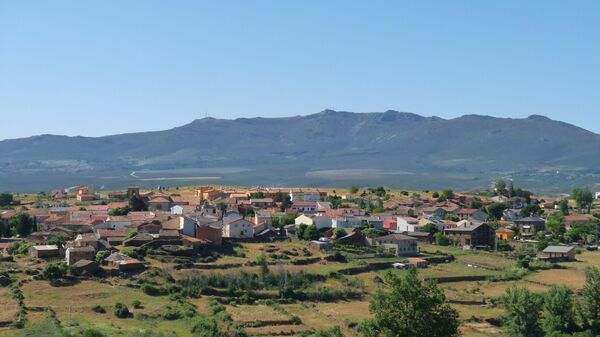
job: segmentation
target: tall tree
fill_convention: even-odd
[[[514,287],[506,289],[506,293],[502,298],[502,302],[507,312],[505,325],[507,328],[510,336],[515,337],[531,337],[544,336],[539,323],[539,317],[542,306],[542,300],[538,295],[531,292],[526,288]]]
[[[509,184],[508,193],[508,197],[511,198],[515,196],[515,190],[512,180]]]
[[[131,194],[129,201],[129,205],[128,205],[130,210],[135,212],[140,211],[147,211],[148,207],[143,198],[137,195],[133,194],[132,196]]]
[[[587,211],[587,213],[591,213],[591,209],[594,199],[594,197],[590,189],[575,188],[572,193],[574,199],[575,199],[579,212]]]
[[[520,215],[523,217],[534,216],[538,216],[542,214],[543,214],[544,210],[542,210],[540,206],[536,204],[530,204],[520,210]]]
[[[497,180],[495,184],[495,189],[498,194],[501,195],[505,196],[507,193],[506,187],[506,182],[503,180]]]
[[[559,205],[560,209],[561,212],[563,216],[565,216],[569,215],[569,208],[568,201],[563,199],[564,200],[561,200]]]
[[[22,237],[24,237],[32,233],[33,227],[33,220],[28,214],[24,213],[20,213],[9,219],[9,224],[13,233],[17,234]]]
[[[411,269],[403,277],[389,272],[385,275],[385,283],[389,287],[389,291],[378,290],[374,295],[368,308],[374,317],[364,322],[360,328],[364,337],[419,337],[423,336],[436,337],[451,337],[459,335],[458,326],[459,328],[458,312],[447,303],[444,293],[432,282],[425,282],[418,278],[416,269]]]
[[[565,225],[563,223],[563,218],[560,216],[553,216],[548,218],[546,225],[546,227],[552,235],[553,239],[558,240],[563,240],[566,229]]]
[[[0,193],[0,206],[6,206],[10,205],[13,201],[13,195],[8,193]]]
[[[583,290],[583,302],[584,316],[586,321],[585,323],[591,328],[594,333],[598,334],[600,331],[600,270],[594,266],[585,270],[586,281]]]
[[[549,291],[544,295],[543,314],[542,327],[547,336],[562,333],[567,334],[573,332],[575,325],[575,316],[573,308],[572,296],[572,292],[568,287],[553,285]]]
[[[316,226],[317,225],[312,224],[314,225],[309,225],[305,230],[303,234],[303,239],[308,241],[313,240],[317,240],[319,237],[319,232]]]
[[[508,208],[506,204],[504,203],[493,203],[487,207],[486,210],[487,213],[489,218],[493,220],[499,220],[502,216],[504,211]]]

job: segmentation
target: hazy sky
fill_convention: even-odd
[[[540,114],[600,132],[600,1],[285,1],[0,1],[0,139],[21,137],[45,133],[92,136],[175,127],[208,115],[221,118],[303,115],[329,108],[351,111],[383,111],[390,109],[449,118],[470,114],[517,117]]]

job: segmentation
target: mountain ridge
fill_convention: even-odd
[[[600,136],[586,129],[538,115],[521,118],[504,118],[471,114],[449,119],[396,111],[357,113],[327,109],[317,113],[303,116],[267,118],[262,117],[227,119],[205,117],[180,126],[164,130],[118,134],[99,137],[44,135],[0,141],[0,186],[23,187],[28,179],[38,181],[46,176],[71,183],[89,180],[110,186],[132,181],[129,172],[160,172],[180,184],[172,174],[186,169],[193,173],[213,170],[222,182],[261,184],[309,184],[323,186],[357,181],[360,175],[351,179],[343,174],[344,170],[371,170],[363,172],[388,172],[380,177],[363,176],[364,181],[399,186],[406,184],[420,188],[433,188],[445,182],[456,187],[460,181],[469,188],[481,187],[495,176],[510,174],[527,176],[532,185],[541,184],[536,181],[550,170],[571,172],[567,181],[584,177],[581,172],[593,175],[585,179],[592,181],[600,164]],[[407,180],[389,172],[410,172],[414,180]],[[232,172],[231,168],[244,169],[244,177],[221,172]],[[567,183],[545,179],[543,183],[558,187]]]

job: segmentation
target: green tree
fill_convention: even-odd
[[[529,337],[544,336],[540,326],[540,312],[542,308],[542,300],[539,295],[531,292],[526,288],[515,287],[511,287],[506,290],[506,294],[502,298],[502,302],[507,312],[505,322],[507,328],[510,336],[517,337]]]
[[[541,209],[539,205],[535,204],[530,204],[520,210],[520,216],[525,217],[533,216],[537,216],[542,215],[544,211]]]
[[[117,207],[109,210],[108,213],[109,215],[114,216],[124,216],[128,214],[131,210],[129,206],[124,206],[126,207]]]
[[[317,225],[312,224],[314,225],[309,225],[305,230],[303,234],[302,238],[307,241],[313,240],[317,240],[319,237],[319,232],[316,226]]]
[[[33,227],[33,220],[28,214],[24,213],[20,213],[10,218],[9,223],[13,233],[20,235],[22,238],[32,233]]]
[[[359,189],[358,186],[354,185],[352,185],[349,190],[350,192],[350,194],[354,194],[358,193]]]
[[[42,275],[46,280],[53,281],[62,278],[66,275],[68,268],[65,263],[50,263],[45,266],[43,270]]]
[[[542,325],[544,332],[548,335],[559,333],[572,333],[575,327],[575,314],[573,309],[572,292],[568,287],[564,286],[553,285],[549,291],[544,295],[543,314]]]
[[[486,211],[488,215],[489,218],[493,220],[497,220],[501,219],[502,216],[504,211],[508,208],[506,204],[504,203],[492,203],[491,205],[487,206]]]
[[[382,197],[386,195],[386,190],[384,186],[379,186],[374,189],[374,193],[379,197]]]
[[[305,224],[301,224],[297,226],[295,235],[300,239],[303,239],[304,237],[304,233],[308,226]]]
[[[291,202],[291,198],[289,194],[285,194],[282,198],[281,202],[280,211],[284,211],[290,207],[292,203]]]
[[[456,222],[460,221],[460,219],[458,215],[454,214],[448,214],[444,216],[444,219],[447,220],[451,221]]]
[[[448,246],[450,243],[450,241],[448,237],[444,235],[440,232],[438,232],[434,234],[434,238],[437,245],[442,246]]]
[[[423,281],[418,277],[416,269],[410,269],[403,277],[388,271],[385,276],[385,283],[389,287],[389,291],[378,290],[374,295],[369,305],[369,311],[373,314],[373,318],[366,321],[362,324],[361,329],[364,337],[419,337],[423,336],[434,337],[450,337],[459,335],[458,326],[459,328],[458,312],[447,303],[444,293],[431,281]]]
[[[444,189],[439,195],[437,200],[440,202],[445,201],[452,198],[454,193],[452,189]]]
[[[483,204],[481,200],[477,199],[472,199],[467,203],[467,207],[465,208],[472,209],[481,209],[483,206]]]
[[[593,194],[592,194],[591,190],[587,189],[575,188],[572,193],[574,199],[575,199],[579,212],[582,213],[584,210],[590,213],[594,198]]]
[[[47,242],[50,245],[56,245],[60,247],[66,242],[65,238],[64,238],[60,236],[54,236],[50,238],[49,238]]]
[[[569,215],[569,208],[568,201],[563,199],[564,200],[561,200],[559,204],[560,210],[563,216],[565,216]]]
[[[0,207],[10,205],[13,201],[13,195],[8,193],[0,193]]]
[[[256,258],[257,263],[260,267],[260,276],[262,283],[266,282],[267,277],[269,273],[268,262],[266,257],[263,253]]]
[[[592,331],[597,334],[600,332],[600,270],[595,267],[590,267],[585,272],[586,281],[583,288],[583,312],[586,323],[587,326],[591,327]]]
[[[95,259],[98,264],[102,264],[103,261],[109,256],[110,256],[110,252],[106,250],[101,250],[96,253],[96,255]]]
[[[506,196],[508,193],[506,192],[508,192],[506,188],[506,182],[503,180],[497,180],[495,184],[495,188],[496,192],[500,195]]]
[[[0,219],[0,237],[9,237],[10,235],[10,227],[8,221],[3,220],[5,219]]]
[[[559,216],[552,216],[554,217],[549,217],[547,223],[546,222],[546,227],[548,230],[552,235],[553,239],[558,240],[562,240],[566,231],[565,225],[563,223],[563,218]]]
[[[438,226],[432,223],[428,223],[424,226],[423,227],[423,231],[426,232],[431,233],[429,234],[434,235],[439,232],[439,230]]]
[[[261,199],[265,197],[264,193],[259,191],[259,192],[252,193],[250,196],[251,199]]]
[[[147,211],[148,207],[144,199],[141,197],[137,195],[134,194],[130,196],[129,200],[128,207],[130,210],[135,212],[140,211]]]
[[[347,235],[346,231],[344,229],[340,228],[335,228],[333,232],[333,237],[334,239],[338,239]]]
[[[593,236],[595,235],[596,225],[590,222],[576,222],[571,225],[571,230],[566,234],[571,242],[575,242],[581,240],[582,240],[588,243],[593,241]]]

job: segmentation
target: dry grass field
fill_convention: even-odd
[[[308,246],[301,242],[284,242],[269,244],[244,244],[236,248],[236,256],[224,255],[215,262],[205,264],[220,266],[237,264],[228,268],[205,269],[191,268],[176,269],[176,263],[150,257],[145,260],[151,266],[169,273],[177,280],[196,275],[219,273],[234,276],[242,272],[259,273],[259,266],[244,266],[264,253],[273,264],[268,267],[273,272],[284,270],[295,272],[299,271],[324,277],[324,281],[316,281],[312,286],[323,285],[336,290],[351,286],[364,292],[362,299],[326,301],[298,301],[283,304],[272,301],[258,301],[253,304],[226,303],[225,308],[233,323],[244,327],[249,334],[257,336],[296,336],[303,332],[339,326],[347,337],[359,337],[356,326],[370,317],[369,306],[370,294],[381,288],[380,280],[388,272],[401,274],[406,272],[392,269],[382,270],[362,270],[356,274],[332,277],[332,273],[348,268],[366,266],[370,263],[399,261],[397,258],[365,258],[351,261],[347,263],[320,261],[303,265],[290,264],[292,258],[325,257],[323,253],[312,251],[307,257],[301,252]],[[132,280],[113,277],[102,281],[90,279],[82,280],[70,286],[52,286],[48,281],[34,280],[24,273],[14,273],[16,280],[25,280],[20,288],[25,298],[25,305],[30,309],[25,329],[0,328],[0,336],[35,336],[36,331],[48,331],[48,336],[54,336],[53,329],[60,330],[43,309],[51,306],[62,330],[77,334],[92,326],[109,336],[136,336],[147,330],[167,336],[191,336],[191,321],[185,318],[170,320],[164,318],[164,312],[179,305],[177,301],[167,295],[151,296],[130,285]],[[575,289],[581,289],[584,281],[584,270],[590,266],[600,266],[600,253],[584,251],[577,255],[578,262],[561,263],[563,269],[553,269],[530,272],[521,279],[513,281],[458,281],[439,284],[451,304],[459,311],[463,335],[468,337],[489,336],[502,336],[506,333],[489,322],[505,314],[498,300],[510,286],[522,286],[541,294],[554,284],[565,284]],[[421,249],[429,254],[452,254],[455,258],[453,262],[434,264],[418,271],[421,278],[427,278],[479,276],[501,278],[516,262],[500,253],[464,251],[456,248],[422,245]],[[14,319],[19,305],[10,295],[8,288],[0,288],[0,321]],[[210,301],[219,298],[212,296],[185,299],[201,314],[212,316]],[[116,302],[126,303],[134,317],[125,319],[116,318],[111,311]],[[41,268],[44,264],[30,265],[30,259],[20,257],[11,267]],[[299,253],[288,260],[271,258],[269,254],[280,254],[285,251]],[[143,279],[164,286],[169,284],[160,277],[143,274]],[[107,312],[102,314],[93,310],[93,306],[103,306]],[[257,292],[273,297],[278,291],[272,290]],[[142,302],[142,308],[132,309],[135,300]]]

